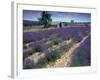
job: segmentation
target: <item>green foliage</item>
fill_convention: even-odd
[[[57,37],[57,34],[54,34],[50,36],[49,40],[50,40],[52,45],[57,45],[62,42],[62,39]]]
[[[55,61],[56,59],[60,58],[60,54],[59,49],[54,49],[56,50],[53,50],[46,55],[48,61],[51,62]]]
[[[50,52],[47,53],[46,56],[39,59],[37,64],[36,65],[37,68],[42,68],[47,64],[50,62],[53,62],[60,58],[61,58],[62,55],[66,52],[73,46],[74,42],[69,43],[68,45],[66,44],[62,46],[58,47],[60,48],[51,49]]]
[[[59,46],[61,47],[50,51],[46,56],[49,62],[50,60],[52,62],[58,59],[59,58],[72,47],[74,43],[72,42],[67,45],[68,44],[66,44],[62,46]]]
[[[24,52],[23,59],[24,59],[29,56],[33,54],[34,54],[35,50],[34,48],[30,48]]]
[[[35,52],[41,52],[42,50],[41,51],[41,46],[37,46],[35,49]]]
[[[71,44],[70,42],[65,50],[67,52],[74,44],[74,42],[71,42]]]
[[[73,38],[73,41],[76,43],[80,42],[82,39],[81,35],[80,37],[76,38]]]
[[[40,24],[41,22],[44,26],[44,28],[48,28],[50,26],[51,22],[52,21],[51,16],[47,11],[43,11],[41,14],[41,18],[39,18]]]
[[[62,23],[66,26],[68,26],[69,23],[68,22],[64,22]]]
[[[56,39],[52,40],[53,45],[58,45],[61,41],[62,43],[62,40],[58,38],[54,38]]]
[[[44,67],[44,64],[45,66],[48,62],[47,58],[45,57],[39,59],[37,64],[35,65],[38,67]]]

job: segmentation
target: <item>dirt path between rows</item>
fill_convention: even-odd
[[[77,43],[74,45],[73,46],[70,50],[63,55],[62,55],[60,59],[58,59],[54,62],[52,62],[46,65],[46,68],[50,68],[59,67],[66,67],[70,66],[70,65],[72,54],[76,48],[77,49],[88,37],[87,35],[86,37],[84,37],[82,41],[78,43]]]

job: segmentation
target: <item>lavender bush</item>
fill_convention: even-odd
[[[69,66],[89,66],[91,63],[91,53],[90,55],[91,51],[90,53],[91,49],[91,44],[90,37],[88,37],[84,42],[84,44],[83,42],[79,48],[75,50],[73,54],[74,54],[72,58],[71,65]]]
[[[23,41],[24,45],[23,46],[23,51],[24,49],[23,54],[24,58],[23,59],[24,63],[22,64],[24,64],[24,68],[36,68],[45,67],[43,66],[49,62],[52,62],[56,60],[61,57],[62,54],[63,56],[63,53],[68,51],[73,45],[74,43],[78,43],[79,42],[86,36],[90,34],[90,27],[70,27],[68,28],[58,28],[45,30],[41,31],[33,32],[24,32],[23,35]],[[90,40],[86,40],[80,47],[79,49],[75,51],[78,56],[77,57],[73,57],[71,66],[80,65],[89,65],[90,63]],[[42,58],[39,59],[37,64],[35,66],[34,63],[32,61],[27,59],[28,56],[31,55],[35,54],[37,52],[44,53],[46,57]],[[72,40],[72,42],[68,44],[65,42],[69,40]],[[26,48],[26,44],[29,44],[28,48],[27,46]],[[85,57],[83,56],[86,55]],[[90,39],[89,37],[88,39]],[[85,58],[86,56],[86,60]]]

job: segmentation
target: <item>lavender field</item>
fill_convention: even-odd
[[[90,65],[90,40],[87,41],[87,39],[90,39],[90,27],[86,26],[87,27],[77,27],[61,28],[55,28],[42,31],[30,32],[24,32],[23,35],[23,61],[24,69],[39,68],[45,68],[49,63],[53,63],[54,62],[58,59],[60,59],[62,55],[63,55],[69,50],[70,50],[71,47],[76,44],[80,42],[84,39],[84,37],[88,36],[88,38],[82,43],[78,49],[76,49],[74,53],[71,54],[75,57],[72,57],[72,63],[68,65],[73,66],[82,66],[80,65],[86,66]],[[58,68],[60,66],[59,64]],[[82,58],[79,57],[81,56]],[[63,62],[66,63],[68,62]],[[66,66],[67,68],[67,65]]]
[[[91,51],[91,45],[90,36],[88,36],[88,38],[81,44],[79,48],[75,50],[72,56],[72,58],[70,66],[75,66],[73,67],[78,66],[87,66],[91,65],[91,56],[90,58],[91,54],[90,55]]]
[[[75,67],[86,66],[90,66],[91,64],[91,15],[90,13],[86,13],[68,12],[64,12],[46,11],[41,11],[27,10],[23,10],[23,69],[28,69],[47,68],[57,68],[62,67],[60,68],[67,67]]]

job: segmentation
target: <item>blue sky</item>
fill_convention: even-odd
[[[87,13],[80,13],[66,12],[57,12],[49,11],[49,14],[51,14],[52,21],[66,22],[71,22],[69,21],[74,20],[74,22],[91,22],[91,14]],[[23,10],[23,20],[29,20],[34,21],[38,21],[38,17],[39,19],[41,16],[41,12],[43,11],[39,11],[27,10]]]

